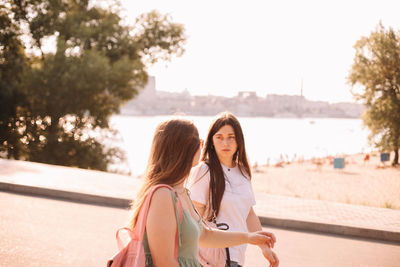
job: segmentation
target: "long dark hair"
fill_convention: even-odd
[[[222,167],[215,150],[213,143],[213,137],[219,130],[221,128],[226,125],[230,125],[234,129],[237,146],[237,150],[233,156],[233,160],[236,164],[243,175],[251,180],[251,170],[248,163],[243,132],[238,120],[232,113],[224,112],[217,115],[213,122],[211,124],[209,128],[207,137],[201,157],[201,160],[208,165],[210,173],[210,186],[208,203],[211,203],[212,199],[212,192],[211,188],[214,188],[216,215],[218,215],[222,198],[225,191],[225,176]],[[211,220],[213,216],[212,206],[208,204],[207,216],[207,220]],[[211,186],[213,182],[214,186]]]
[[[200,141],[198,131],[195,125],[191,121],[182,119],[173,119],[160,123],[157,127],[153,139],[149,158],[144,180],[135,200],[132,205],[131,209],[132,215],[129,227],[133,228],[136,223],[137,217],[141,207],[148,193],[153,186],[159,184],[175,185],[181,183],[189,174],[192,167],[193,159],[200,146]]]

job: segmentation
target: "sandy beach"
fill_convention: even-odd
[[[296,162],[288,164],[283,164],[283,167],[269,166],[259,166],[256,171],[253,168],[253,179],[252,181],[254,190],[264,192],[271,194],[291,196],[300,198],[326,200],[352,204],[364,205],[385,208],[400,209],[400,167],[395,168],[391,167],[379,168],[380,160],[379,154],[371,154],[370,161],[364,162],[364,155],[359,154],[345,156],[345,168],[341,169],[333,169],[333,163],[327,159],[321,164],[312,161]],[[395,156],[392,152],[391,159]],[[389,165],[388,161],[385,165]]]

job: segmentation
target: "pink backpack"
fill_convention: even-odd
[[[158,188],[162,187],[166,187],[173,191],[177,198],[177,206],[179,211],[180,223],[182,223],[182,207],[179,196],[173,188],[168,185],[160,184],[153,187],[147,196],[139,213],[138,217],[137,222],[133,231],[128,228],[121,228],[116,232],[116,236],[119,252],[114,256],[107,263],[107,267],[145,267],[145,254],[144,250],[143,241],[146,223],[147,216],[151,200],[153,194]],[[130,238],[129,242],[125,247],[119,236],[119,232],[123,230],[128,231]],[[177,227],[175,242],[175,251],[174,255],[176,260],[178,257],[178,240],[179,236],[178,229]]]

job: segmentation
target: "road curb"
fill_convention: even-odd
[[[272,226],[286,229],[299,230],[322,233],[334,234],[352,237],[364,238],[383,241],[396,242],[396,243],[400,242],[400,232],[396,232],[392,231],[375,229],[366,228],[351,226],[333,224],[317,222],[296,220],[295,219],[279,218],[275,218],[269,217],[259,216],[261,224],[264,226]]]
[[[23,194],[38,196],[46,197],[77,202],[89,204],[93,204],[107,206],[122,208],[129,208],[131,200],[120,198],[111,197],[75,192],[60,190],[51,188],[37,187],[25,185],[17,184],[10,183],[0,182],[0,191],[4,191]]]
[[[350,226],[299,220],[284,218],[278,218],[262,216],[259,216],[261,224],[264,226],[270,226],[294,230],[302,230],[306,231],[340,235],[354,237],[393,242],[400,243],[400,232],[366,228]],[[4,191],[9,192],[30,195],[46,197],[83,203],[115,207],[119,208],[128,209],[130,205],[131,200],[127,199],[96,195],[77,192],[66,191],[57,189],[31,186],[4,182],[0,182],[0,191]]]

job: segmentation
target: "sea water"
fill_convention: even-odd
[[[276,118],[254,117],[238,117],[244,134],[247,154],[251,165],[255,164],[262,165],[267,163],[274,164],[282,159],[287,160],[310,159],[314,157],[337,156],[348,154],[362,153],[370,150],[368,143],[368,130],[364,128],[361,119],[315,118]],[[111,166],[111,170],[130,173],[135,176],[142,174],[146,167],[154,131],[158,123],[177,116],[135,116],[115,115],[110,120],[112,127],[118,130],[121,139],[117,145],[126,153],[127,161],[124,166]],[[210,124],[214,117],[208,116],[179,116],[193,121],[199,130],[200,138],[205,139]]]

